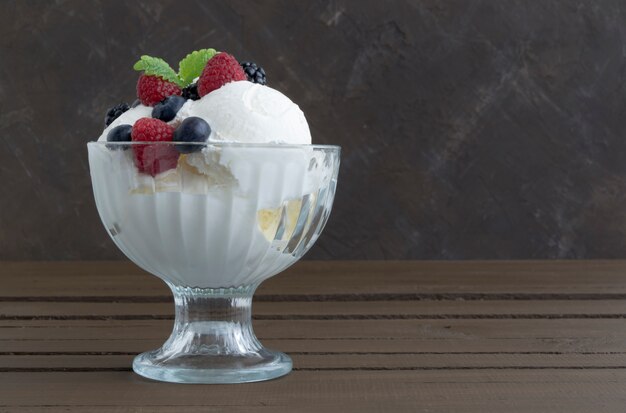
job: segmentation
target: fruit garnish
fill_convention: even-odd
[[[131,142],[131,134],[132,126],[127,124],[123,124],[115,127],[110,130],[107,135],[107,142]],[[114,150],[124,149],[124,150],[128,149],[128,145],[107,145],[108,148]]]
[[[140,172],[149,174],[153,176],[171,169],[176,168],[179,155],[176,149],[171,145],[157,145],[144,144],[140,145],[133,145],[134,163]],[[174,128],[161,120],[150,118],[141,118],[133,125],[131,135],[132,141],[137,142],[168,142],[173,140]]]
[[[253,62],[242,62],[241,66],[250,82],[259,84],[264,85],[267,83],[266,76],[264,69]]]
[[[111,108],[109,108],[105,116],[105,126],[108,127],[112,122],[129,109],[129,105],[125,103],[121,103],[117,105],[116,105]]]
[[[180,96],[174,95],[165,98],[165,99],[155,105],[153,109],[151,114],[152,118],[156,118],[165,122],[169,122],[175,118],[177,113],[187,100]]]
[[[197,100],[201,99],[198,93],[197,83],[194,83],[182,89],[182,91],[181,96],[186,99]]]
[[[173,141],[180,142],[201,143],[206,142],[211,133],[211,129],[208,123],[204,119],[197,117],[188,117],[182,121],[174,133]],[[198,151],[202,149],[203,145],[176,145],[177,150],[182,153],[190,153]]]
[[[246,74],[235,58],[229,54],[222,52],[217,54],[207,62],[197,83],[199,95],[204,96],[213,91],[230,82],[247,80]]]
[[[157,76],[144,74],[139,77],[137,84],[137,95],[141,102],[143,104],[147,106],[153,106],[160,102],[168,96],[177,95],[181,95],[181,89],[176,84]]]

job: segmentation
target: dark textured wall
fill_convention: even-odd
[[[0,259],[104,259],[121,257],[98,220],[90,187],[85,143],[100,135],[105,108],[121,100],[132,100],[137,74],[130,69],[140,54],[159,55],[174,64],[193,48],[214,47],[263,64],[269,75],[270,85],[291,97],[307,114],[315,142],[343,145],[343,162],[334,212],[322,237],[307,258],[332,259],[626,257],[626,44],[626,3],[620,0],[464,1],[203,1],[0,1]]]

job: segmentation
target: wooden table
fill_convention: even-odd
[[[250,406],[261,412],[337,411],[440,412],[626,412],[626,261],[476,262],[303,262],[263,284],[255,297],[255,330],[266,346],[289,352],[295,361],[292,374],[274,381],[241,385],[182,385],[153,382],[135,375],[129,367],[135,353],[159,346],[169,334],[172,322],[172,298],[163,283],[126,262],[0,263],[0,411],[141,412],[168,412],[247,411]]]

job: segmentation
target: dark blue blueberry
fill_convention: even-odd
[[[211,129],[208,123],[204,120],[198,117],[187,117],[174,132],[173,140],[176,142],[185,142],[202,143],[206,142],[211,133]],[[190,153],[198,151],[202,149],[203,145],[176,145],[177,150],[181,153]]]
[[[108,126],[116,119],[122,114],[129,109],[129,105],[125,103],[121,103],[109,109],[108,110],[105,116],[105,127]]]
[[[164,99],[159,103],[155,105],[152,111],[152,118],[159,119],[165,122],[168,122],[175,118],[176,114],[184,104],[186,100],[180,96],[173,95],[168,97]]]
[[[107,142],[131,142],[131,136],[132,126],[126,124],[124,125],[120,125],[113,128],[108,132],[107,137]],[[129,145],[107,145],[108,149],[117,150],[121,149],[125,150],[129,148]]]

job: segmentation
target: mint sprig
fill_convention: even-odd
[[[217,52],[215,49],[210,48],[208,49],[203,49],[195,51],[189,54],[179,62],[179,69],[178,76],[185,85],[189,85],[195,78],[200,76],[206,64]]]
[[[143,55],[138,62],[134,64],[133,68],[138,71],[143,71],[147,75],[151,75],[158,76],[166,80],[174,83],[181,87],[186,86],[175,71],[171,68],[169,64],[162,59],[145,55]]]
[[[142,71],[147,75],[158,76],[183,88],[191,84],[195,78],[200,76],[206,64],[214,55],[218,53],[214,48],[197,50],[189,54],[179,62],[179,72],[177,73],[173,70],[167,62],[160,58],[144,55],[134,64],[133,68],[138,71]]]

